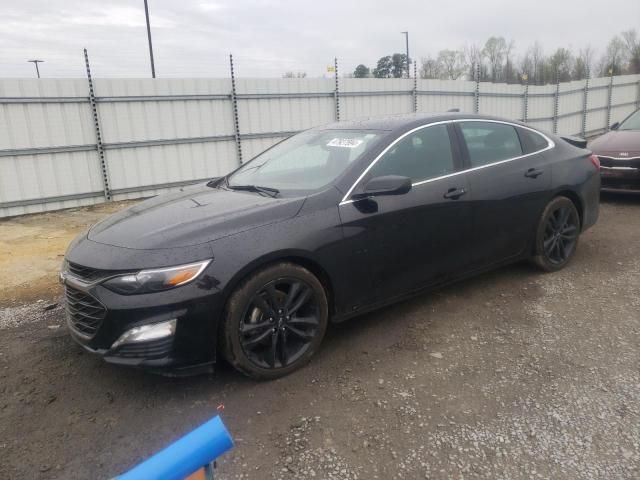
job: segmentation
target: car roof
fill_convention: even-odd
[[[454,112],[446,112],[444,113],[419,113],[401,114],[378,117],[371,117],[348,121],[336,122],[319,127],[317,129],[366,130],[377,130],[388,131],[405,130],[432,123],[451,120],[460,119],[496,120],[521,125],[519,121],[484,115]]]

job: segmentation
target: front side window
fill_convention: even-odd
[[[369,171],[370,178],[389,175],[395,175],[409,177],[414,183],[449,174],[455,171],[450,141],[446,125],[441,124],[423,128],[403,138],[382,156]]]
[[[384,132],[369,130],[311,130],[292,136],[259,155],[232,174],[227,180],[230,188],[251,185],[281,190],[310,191],[316,190],[328,184],[338,177],[350,164],[358,159]]]
[[[522,148],[515,128],[511,125],[499,123],[478,121],[470,121],[468,122],[461,122],[460,127],[468,150],[471,166],[473,168],[520,156],[523,154]]]

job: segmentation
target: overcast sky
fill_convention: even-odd
[[[454,0],[399,0],[387,1],[365,0],[252,0],[149,0],[157,77],[228,76],[228,53],[235,54],[237,75],[246,77],[279,76],[286,71],[303,71],[312,77],[322,76],[337,55],[343,72],[352,71],[359,62],[373,67],[380,56],[404,51],[404,38],[399,32],[410,31],[410,56],[417,58],[448,48],[459,48],[466,44],[482,44],[492,34],[515,40],[516,53],[520,54],[537,39],[547,51],[563,46],[577,49],[590,44],[600,53],[613,35],[630,28],[640,28],[640,0]],[[43,77],[84,77],[83,47],[88,49],[95,76],[149,77],[149,64],[143,0],[0,0],[0,77],[33,77],[35,68],[25,60],[34,58],[46,60],[40,67]]]

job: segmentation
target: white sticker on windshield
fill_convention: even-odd
[[[326,146],[333,147],[352,148],[356,148],[363,143],[363,139],[347,138],[335,138],[328,142]]]

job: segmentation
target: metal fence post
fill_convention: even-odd
[[[96,147],[98,154],[102,176],[103,189],[105,201],[109,201],[112,199],[108,169],[102,139],[97,107],[97,105],[91,73],[87,49],[84,49],[84,54],[89,90],[89,99],[94,121],[94,126],[96,137]]]
[[[554,97],[553,121],[553,134],[557,133],[558,123],[559,103],[560,83],[559,76],[559,72],[557,69],[556,74],[556,89]]]
[[[581,136],[585,137],[586,133],[586,129],[588,110],[588,97],[589,87],[590,73],[587,68],[584,90],[583,95],[583,109],[582,113]]]
[[[610,69],[610,79],[608,91],[607,109],[606,120],[605,130],[608,130],[610,126],[611,122],[611,112],[612,102],[613,80],[613,69]]]
[[[339,83],[338,62],[337,57],[334,57],[334,66],[335,88],[334,93],[335,113],[335,117],[336,121],[340,121],[340,104],[339,87]]]
[[[236,147],[238,162],[240,165],[243,163],[242,148],[241,142],[239,122],[238,107],[236,91],[235,76],[234,69],[233,58],[232,54],[229,55],[230,65],[231,84],[232,88],[231,95],[232,108],[234,127],[234,135]]]
[[[474,113],[478,114],[479,112],[480,87],[480,65],[479,62],[476,66],[476,83],[474,97],[475,101],[474,102]]]
[[[418,110],[418,101],[417,80],[417,69],[415,60],[413,64],[414,70],[414,75],[413,96],[413,112],[417,112]]]
[[[526,123],[528,119],[528,89],[529,91],[528,75],[523,73],[522,78],[525,83],[524,87],[523,98],[523,122]]]

